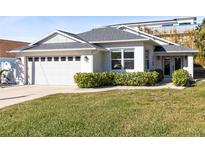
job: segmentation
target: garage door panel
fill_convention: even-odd
[[[53,84],[72,85],[74,84],[74,80],[73,78],[74,74],[81,71],[81,65],[80,61],[57,61],[58,62],[52,61],[47,61],[43,62],[39,61],[40,62],[33,62],[33,66],[34,71],[32,71],[33,73],[33,78],[34,84]],[[30,68],[31,70],[32,68],[32,67]],[[32,65],[27,65],[30,66]],[[60,58],[58,59],[60,60]]]

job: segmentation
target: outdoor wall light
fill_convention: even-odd
[[[90,59],[86,56],[85,55],[84,59],[87,63],[89,60]]]

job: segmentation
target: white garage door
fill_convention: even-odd
[[[80,60],[81,62],[81,57],[79,56],[71,56],[67,57],[28,57],[28,75],[32,76],[32,78],[30,78],[32,84],[48,84],[53,85],[51,84],[64,85],[74,85],[74,81],[73,77],[75,74],[76,73],[81,71],[81,65]]]

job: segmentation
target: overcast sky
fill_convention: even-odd
[[[78,33],[89,30],[93,28],[94,28],[106,25],[119,23],[134,22],[153,20],[169,19],[178,18],[175,16],[121,16],[100,16],[92,17],[94,16],[87,17],[63,16],[57,17],[59,16],[48,16],[50,17],[44,16],[39,17],[35,16],[29,16],[13,17],[1,16],[0,19],[0,39],[6,39],[22,41],[32,42],[49,33],[56,29],[59,29],[67,31],[74,33]],[[197,17],[199,23],[202,21],[203,17]]]

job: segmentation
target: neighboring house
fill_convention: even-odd
[[[135,29],[124,26],[116,27],[109,27],[98,28],[79,34],[75,34],[59,30],[57,30],[33,43],[27,46],[10,51],[10,53],[15,53],[19,59],[19,60],[22,65],[22,80],[18,80],[19,84],[54,84],[73,85],[74,81],[73,77],[76,72],[100,72],[109,71],[132,72],[142,72],[157,68],[161,68],[164,72],[165,77],[170,77],[174,70],[182,68],[187,70],[193,78],[193,57],[198,51],[182,46]]]
[[[0,39],[0,57],[4,57],[11,58],[15,57],[15,54],[10,53],[6,52],[6,51],[14,49],[18,47],[20,47],[30,44],[26,42],[24,42],[9,40]]]
[[[180,17],[182,18],[178,18],[167,20],[161,20],[151,21],[139,22],[127,23],[111,25],[110,26],[114,27],[118,27],[124,25],[131,28],[135,29],[139,29],[145,32],[159,37],[188,47],[195,48],[195,46],[194,39],[195,39],[193,34],[198,24],[197,21],[197,17]]]
[[[139,22],[127,23],[111,25],[110,26],[114,27],[123,26],[121,25],[127,26],[134,29],[139,29],[143,30],[147,28],[153,31],[153,33],[157,34],[162,33],[169,34],[174,31],[177,33],[182,33],[195,29],[197,26],[197,17],[183,17],[174,19],[166,20],[161,20],[151,21]]]

